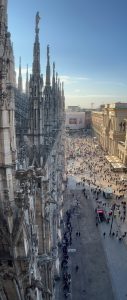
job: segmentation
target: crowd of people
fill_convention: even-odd
[[[127,182],[122,182],[121,177],[121,173],[113,171],[110,164],[107,160],[105,156],[106,156],[106,154],[98,144],[94,138],[87,136],[88,137],[82,137],[78,138],[78,137],[71,138],[73,137],[68,137],[66,143],[67,163],[69,162],[70,167],[68,168],[67,173],[69,175],[75,175],[79,179],[82,181],[83,179],[89,184],[93,184],[102,188],[108,187],[112,187],[113,193],[116,197],[116,200],[120,196],[124,197],[123,196],[124,194],[127,190]],[[70,159],[72,160],[70,164]]]
[[[88,197],[87,193],[85,193],[85,187],[88,186],[91,193],[92,198],[95,199],[96,207],[103,207],[109,214],[107,219],[109,224],[110,220],[111,222],[111,217],[110,212],[112,208],[113,203],[115,203],[114,216],[118,221],[119,225],[125,222],[126,218],[126,199],[127,185],[127,181],[121,181],[121,172],[118,172],[112,169],[111,165],[106,158],[106,154],[98,144],[96,139],[89,136],[84,136],[76,137],[78,136],[70,137],[68,135],[66,143],[66,149],[67,171],[67,176],[71,177],[75,177],[75,183],[76,187],[79,186],[84,190],[85,197]],[[105,195],[105,189],[112,191],[110,201],[107,201]]]

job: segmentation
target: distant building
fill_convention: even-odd
[[[66,123],[65,121],[66,128],[68,128],[72,130],[78,130],[84,128],[85,128],[85,112],[71,112],[73,111],[69,112],[67,110],[66,115]]]

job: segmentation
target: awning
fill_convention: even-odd
[[[108,156],[110,155],[106,156],[105,157],[114,169],[120,169],[118,170],[122,169],[126,169],[126,167],[121,161],[118,157],[114,156]]]

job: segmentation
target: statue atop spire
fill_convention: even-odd
[[[39,33],[39,23],[40,19],[39,12],[36,13],[36,18],[35,31],[37,33]]]

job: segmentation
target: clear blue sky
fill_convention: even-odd
[[[46,54],[46,45],[50,44],[51,62],[55,61],[57,71],[65,83],[65,87],[66,105],[80,105],[83,107],[90,107],[93,101],[95,107],[102,103],[106,103],[110,102],[119,101],[127,102],[127,0],[24,0],[20,1],[12,0],[8,0],[8,21],[14,47],[15,63],[17,69],[20,55],[22,58],[22,66],[24,70],[27,63],[31,68],[33,56],[34,30],[35,24],[35,15],[38,10],[41,16],[40,27],[41,59],[41,70],[45,76]]]

